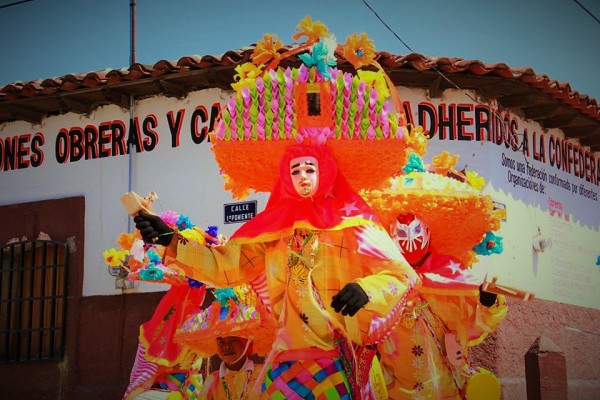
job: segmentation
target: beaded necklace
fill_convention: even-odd
[[[239,400],[244,400],[246,397],[246,393],[249,382],[253,371],[251,370],[247,370],[247,375],[245,383],[241,393],[240,392],[240,396]],[[225,377],[220,378],[220,379],[226,394],[228,400],[234,400],[225,379]]]

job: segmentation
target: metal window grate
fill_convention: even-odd
[[[6,363],[15,362],[51,360],[62,360],[64,355],[66,319],[68,250],[66,243],[46,240],[29,240],[3,246],[0,255],[0,362]]]

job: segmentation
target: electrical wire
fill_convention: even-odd
[[[19,1],[3,5],[0,5],[0,9],[18,5],[24,3],[31,2],[34,0],[21,0],[23,1]]]
[[[598,18],[590,11],[583,5],[577,0],[572,0],[589,15],[598,23],[600,24],[600,19]]]
[[[365,5],[388,30],[407,48],[410,52],[420,54],[413,49],[390,27],[373,8],[366,0],[361,0]],[[481,103],[460,87],[434,66],[430,67],[454,87],[470,99],[477,104],[481,104]],[[524,145],[525,141],[524,139],[525,133],[516,135],[521,137],[522,135],[523,139],[518,147],[512,147],[513,151],[517,152],[524,149]],[[528,161],[524,151],[520,151],[525,163],[529,168],[529,161]],[[537,218],[534,218],[534,222],[537,226]],[[531,213],[530,215],[530,221],[531,219]]]
[[[361,0],[366,6],[387,29],[412,53],[418,53],[410,47],[381,17],[370,5],[366,0]],[[442,72],[435,66],[431,66],[431,68],[450,84],[474,102],[480,104],[480,102],[474,98],[455,83],[450,79]]]

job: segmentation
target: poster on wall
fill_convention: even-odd
[[[448,89],[440,99],[427,99],[424,90],[399,89],[413,123],[424,127],[430,134],[427,160],[444,150],[460,156],[457,168],[477,171],[486,180],[485,193],[491,195],[499,207],[506,208],[507,216],[498,234],[503,238],[503,253],[480,258],[480,262],[490,275],[498,276],[498,282],[533,293],[539,298],[592,308],[600,309],[600,157],[566,138],[559,129],[544,130],[535,122],[525,120],[507,110],[500,111],[494,104],[482,104],[474,101],[468,93]]]

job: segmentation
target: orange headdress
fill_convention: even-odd
[[[306,37],[306,42],[283,51],[283,45],[272,35],[267,35],[256,46],[252,62],[238,66],[237,82],[233,86],[236,91],[222,111],[221,117],[211,138],[215,157],[226,180],[225,187],[240,199],[251,191],[268,192],[273,189],[279,174],[278,164],[286,148],[296,144],[326,145],[331,149],[350,186],[355,190],[380,187],[404,165],[407,142],[405,137],[406,119],[397,91],[374,58],[374,48],[366,36],[351,36],[345,45],[338,45],[323,23],[306,18],[298,26],[295,38]],[[356,72],[345,72],[334,67],[336,50],[354,64]],[[278,63],[293,55],[297,55],[304,63],[298,67],[280,68]],[[367,65],[376,71],[359,69]]]

